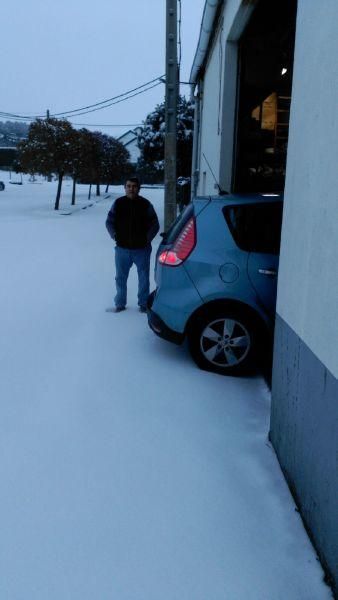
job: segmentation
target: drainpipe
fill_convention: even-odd
[[[197,95],[193,97],[194,101],[194,132],[193,141],[192,164],[192,175],[191,198],[193,198],[197,195],[197,191],[199,182],[199,158],[200,136],[200,121],[201,99],[201,86],[200,84]]]
[[[212,32],[213,32],[214,23],[216,14],[219,7],[225,0],[206,0],[202,18],[199,39],[190,76],[190,82],[194,88],[198,80],[199,71],[200,71],[204,63],[207,53]]]

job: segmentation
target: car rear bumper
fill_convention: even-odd
[[[147,305],[147,312],[148,322],[149,326],[155,334],[164,339],[173,343],[177,344],[181,344],[184,339],[184,334],[178,332],[173,330],[167,326],[161,318],[152,310],[152,306],[156,292],[156,290],[149,295]]]

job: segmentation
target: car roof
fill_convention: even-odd
[[[223,195],[211,196],[198,196],[193,199],[193,202],[207,201],[210,202],[224,205],[225,206],[231,204],[244,204],[272,202],[279,201],[283,201],[283,193],[271,192],[264,192],[260,193],[237,193]]]

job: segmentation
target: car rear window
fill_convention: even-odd
[[[163,238],[163,242],[166,244],[174,243],[183,228],[194,212],[194,208],[192,203],[189,203],[185,208],[179,216],[176,219],[171,226]]]
[[[281,201],[271,203],[262,203],[224,207],[223,213],[236,245],[244,251],[279,254],[283,205]]]

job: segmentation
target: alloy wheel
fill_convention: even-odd
[[[247,356],[251,347],[251,338],[245,326],[240,322],[234,319],[228,318],[219,318],[208,324],[203,330],[200,336],[200,348],[204,357],[208,362],[217,367],[223,369],[232,368],[241,363]]]

